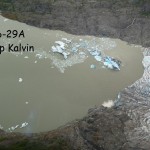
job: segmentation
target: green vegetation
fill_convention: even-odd
[[[8,138],[6,137],[0,137],[0,142],[6,141]]]
[[[40,139],[35,141],[34,139],[34,142],[31,138],[31,140],[27,139],[24,139],[17,142],[14,142],[12,141],[17,139],[9,140],[7,139],[9,138],[0,138],[0,144],[1,142],[12,143],[8,145],[8,144],[2,146],[1,144],[0,146],[0,150],[71,150],[70,146],[68,145],[66,141],[61,138],[55,138],[51,139],[48,141],[41,141]]]
[[[148,12],[144,12],[140,13],[144,16],[148,16],[146,17],[150,16],[150,11]]]
[[[14,11],[14,6],[13,8],[12,0],[1,0],[0,3],[0,10],[5,11]]]

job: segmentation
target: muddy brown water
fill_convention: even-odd
[[[83,63],[78,63],[65,69],[64,73],[61,73],[59,69],[53,65],[52,61],[49,57],[49,51],[56,40],[60,40],[62,37],[70,39],[74,39],[74,41],[78,41],[81,39],[89,41],[95,38],[97,43],[102,41],[98,38],[90,36],[79,36],[71,35],[61,31],[54,31],[32,27],[16,21],[8,20],[6,18],[0,17],[0,32],[3,33],[9,29],[24,30],[26,38],[22,38],[8,39],[4,37],[0,38],[0,45],[5,45],[6,47],[8,43],[12,43],[16,44],[18,43],[34,45],[35,49],[35,53],[24,53],[20,55],[5,52],[0,55],[0,125],[3,126],[3,129],[9,131],[8,128],[27,122],[29,124],[24,128],[18,128],[13,131],[26,132],[38,132],[51,130],[63,125],[75,119],[82,118],[87,112],[89,108],[100,105],[105,101],[116,98],[118,93],[124,88],[130,85],[142,76],[143,72],[142,60],[143,58],[141,47],[137,47],[129,45],[125,42],[115,39],[109,39],[110,45],[112,41],[116,43],[116,47],[107,50],[108,43],[104,43],[104,48],[105,54],[119,58],[122,62],[121,71],[113,71],[108,69],[102,68],[102,65],[95,61],[93,57],[89,56]],[[46,52],[47,56],[46,59],[39,59],[35,57],[36,53],[41,51],[42,52]],[[96,69],[91,69],[89,65],[94,64],[96,65]],[[23,82],[19,82],[19,78],[23,78]],[[23,57],[28,56],[28,59]]]

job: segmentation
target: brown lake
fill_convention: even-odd
[[[143,72],[142,60],[143,58],[141,47],[127,44],[127,43],[117,39],[104,38],[91,36],[76,36],[60,31],[55,31],[33,27],[16,21],[9,20],[1,16],[0,17],[0,33],[6,33],[7,30],[15,30],[19,31],[23,30],[25,34],[25,38],[12,38],[0,37],[0,44],[6,47],[9,43],[17,45],[20,43],[26,45],[26,44],[33,45],[35,49],[34,53],[28,52],[18,53],[14,52],[14,53],[7,52],[7,50],[0,55],[0,124],[5,131],[28,132],[38,132],[52,130],[73,120],[82,118],[87,112],[89,108],[101,105],[104,101],[115,100],[119,92],[129,85],[133,83],[142,76]],[[51,47],[55,45],[55,41],[62,41],[62,38],[72,39],[70,44],[69,42],[68,50],[71,46],[87,42],[92,46],[96,46],[105,54],[117,58],[122,61],[121,69],[120,71],[116,71],[105,68],[101,62],[97,62],[92,56],[88,54],[88,50],[80,48],[86,54],[83,58],[77,54],[71,55],[66,61],[60,54],[55,54],[51,51]],[[21,128],[22,123],[28,123],[27,127]],[[15,125],[20,125],[14,130],[8,128],[17,126]],[[95,69],[90,68],[92,64],[96,65]]]

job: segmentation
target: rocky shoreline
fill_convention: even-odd
[[[140,13],[141,9],[145,8],[145,11],[149,12],[149,7],[145,6],[145,4],[149,6],[147,2],[133,9],[130,4],[128,6],[122,2],[120,7],[117,7],[119,2],[115,5],[111,6],[106,2],[100,0],[101,4],[95,1],[95,5],[85,1],[84,6],[80,6],[83,1],[76,3],[79,12],[74,13],[77,16],[73,22],[68,22],[69,26],[63,23],[68,21],[66,15],[74,15],[73,11],[74,5],[69,6],[68,1],[62,4],[61,13],[57,13],[60,4],[57,2],[51,11],[51,15],[48,15],[39,8],[39,12],[34,13],[31,18],[31,13],[26,13],[27,10],[23,10],[19,15],[17,11],[22,8],[17,0],[13,4],[17,8],[15,12],[13,12],[18,20],[29,24],[52,29],[61,29],[68,32],[78,34],[84,34],[97,35],[96,33],[106,36],[117,38],[136,44],[142,45],[148,48],[143,48],[144,60],[143,58],[144,73],[141,79],[140,79],[130,86],[121,91],[114,103],[114,107],[108,108],[102,106],[90,109],[87,115],[83,119],[75,121],[57,129],[49,132],[25,135],[20,133],[7,133],[3,131],[0,131],[0,149],[8,149],[24,147],[28,148],[32,145],[38,145],[36,149],[40,148],[47,149],[53,149],[66,150],[70,149],[79,150],[149,150],[150,148],[150,82],[150,47],[150,34],[149,30],[150,22],[149,16],[142,16]],[[93,22],[100,26],[93,29]],[[96,18],[99,16],[98,21],[91,17],[95,14]],[[8,15],[8,11],[4,11],[4,16]],[[102,8],[98,12],[100,14],[96,14],[98,8]],[[60,19],[59,21],[53,18],[55,13],[55,17]],[[66,14],[66,10],[73,13]],[[46,10],[44,3],[42,9]],[[66,17],[61,18],[61,14]],[[77,25],[74,23],[76,22],[80,23]],[[40,16],[43,18],[36,19]],[[88,22],[91,18],[93,20]],[[81,15],[78,14],[80,11]],[[122,6],[125,5],[125,8]],[[37,10],[37,6],[35,10]]]

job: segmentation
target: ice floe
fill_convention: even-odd
[[[70,54],[69,52],[64,51],[64,49],[60,46],[55,46],[57,47],[53,46],[52,45],[52,50],[55,54],[55,52],[62,54],[65,59],[67,59]]]
[[[43,58],[42,54],[36,54],[36,58],[37,56],[40,60],[41,59]]]
[[[8,19],[4,19],[4,22],[8,21]]]
[[[72,40],[68,40],[67,38],[62,38],[62,40],[63,40],[67,43],[71,43]]]
[[[59,45],[60,48],[64,50],[66,45],[64,42],[60,41],[55,41],[55,43]]]
[[[23,80],[22,78],[19,78],[19,79],[20,84]]]
[[[25,104],[29,104],[30,103],[26,101]]]
[[[96,67],[97,66],[93,64],[91,65],[90,66],[91,69],[95,69]]]
[[[95,59],[100,62],[102,59],[102,57],[100,56],[94,56]]]
[[[105,55],[103,50],[106,48],[110,50],[116,46],[116,44],[115,42],[108,39],[101,38],[101,43],[96,42],[95,37],[93,40],[89,41],[81,39],[79,39],[79,42],[73,42],[73,40],[69,40],[66,38],[62,38],[63,42],[61,41],[57,41],[54,43],[58,45],[52,45],[52,52],[55,53],[57,52],[58,53],[62,54],[66,62],[60,60],[60,62],[53,61],[54,65],[58,67],[59,66],[61,65],[62,67],[62,61],[65,65],[68,60],[70,58],[74,56],[74,55],[78,55],[81,59],[82,58],[88,57],[88,51],[90,55],[93,56],[96,61],[99,62],[103,63],[107,68],[115,70],[120,70],[120,61],[109,56],[107,56]],[[63,70],[61,67],[61,71]],[[68,56],[69,56],[71,57],[68,58]]]
[[[24,128],[30,124],[26,122],[22,122],[24,123],[21,123],[21,125],[18,124],[14,126],[9,127],[11,128],[6,129],[6,132],[9,132],[7,131],[12,132],[19,128],[21,129]],[[2,129],[4,129],[3,127]]]
[[[107,100],[109,101],[105,101],[102,105],[105,107],[110,108],[114,106],[114,101],[112,100]]]
[[[0,123],[0,128],[2,131],[3,127]]]
[[[30,57],[26,56],[23,58],[27,58],[26,59]]]
[[[53,65],[59,69],[61,73],[65,73],[64,72],[67,67],[70,67],[74,65],[79,63],[83,63],[87,57],[84,55],[80,56],[82,55],[74,54],[76,55],[73,55],[69,58],[65,60],[61,60],[61,59],[54,57],[56,56],[51,57],[52,63]]]
[[[106,69],[107,68],[115,70],[120,70],[120,64],[118,64],[118,62],[113,59],[110,59],[113,57],[108,56],[108,60],[106,57],[108,55],[105,55],[104,50],[108,49],[109,50],[115,47],[116,45],[117,44],[113,41],[109,39],[105,38],[100,38],[100,39],[96,41],[96,38],[90,39],[92,40],[86,39],[78,39],[78,40],[71,38],[70,39],[65,37],[59,36],[59,40],[58,41],[54,41],[53,46],[52,44],[49,50],[49,52],[42,49],[44,48],[39,48],[39,49],[35,51],[35,57],[39,59],[49,59],[52,61],[52,65],[56,67],[63,73],[67,67],[69,67],[79,63],[83,63],[88,57],[93,57],[100,65],[104,65]],[[61,54],[64,57],[61,57],[55,53]],[[28,58],[28,56],[24,56],[24,58]],[[19,78],[19,82],[22,82],[21,78],[20,80]],[[37,60],[35,60],[34,63],[37,63]]]
[[[120,63],[122,63],[118,60],[108,56],[107,55],[104,59],[104,65],[109,68],[112,69],[116,70],[120,70]]]
[[[9,131],[13,131],[19,127],[19,125],[15,125],[17,126],[13,126],[9,128]]]
[[[23,124],[19,127],[22,128],[23,128],[27,126],[28,124],[29,123],[26,122],[22,123]]]

